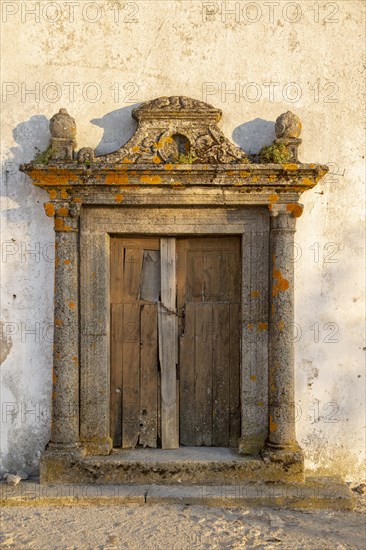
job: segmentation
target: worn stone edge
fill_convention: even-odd
[[[197,485],[148,485],[120,484],[98,485],[90,483],[82,484],[50,484],[40,485],[38,480],[22,482],[17,487],[10,487],[4,482],[0,483],[0,506],[24,506],[117,505],[136,506],[146,504],[156,504],[169,505],[180,504],[201,505],[211,507],[280,507],[292,509],[309,509],[354,510],[355,498],[347,484],[336,478],[308,478],[304,483],[270,483],[252,482],[234,485],[217,484]],[[9,491],[14,491],[11,495],[3,495]]]

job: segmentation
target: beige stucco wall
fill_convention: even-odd
[[[299,221],[296,239],[296,378],[298,413],[298,439],[306,453],[306,467],[358,479],[363,478],[365,373],[363,359],[363,221],[364,134],[362,124],[365,97],[362,83],[365,6],[361,0],[339,0],[335,2],[285,1],[226,2],[172,1],[28,1],[2,1],[2,76],[2,264],[3,349],[1,371],[2,420],[1,425],[3,470],[12,471],[20,468],[36,472],[40,453],[49,439],[52,347],[53,269],[53,222],[43,214],[46,192],[33,187],[28,179],[16,169],[19,164],[33,159],[36,147],[43,151],[48,143],[48,119],[63,106],[77,119],[79,147],[94,146],[100,154],[115,150],[133,133],[134,125],[130,118],[132,107],[140,102],[164,95],[186,95],[206,101],[223,110],[222,129],[227,136],[246,150],[254,152],[274,138],[274,119],[289,108],[301,117],[303,124],[301,161],[330,163],[333,173],[302,197],[306,209]]]

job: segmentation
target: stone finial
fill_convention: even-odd
[[[280,115],[276,120],[275,129],[276,138],[275,143],[283,143],[288,149],[291,157],[290,160],[297,162],[298,160],[298,148],[302,141],[299,137],[301,133],[302,127],[301,121],[299,117],[290,111],[288,111]]]
[[[276,138],[299,138],[302,129],[302,125],[299,117],[290,111],[286,111],[288,112],[282,114],[277,118],[275,126]]]
[[[51,144],[52,148],[52,160],[73,160],[73,153],[76,147],[76,143],[75,139],[76,135],[76,125],[75,121],[68,113],[66,109],[61,108],[58,113],[53,116],[50,121]]]

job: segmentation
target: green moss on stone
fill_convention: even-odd
[[[275,142],[270,145],[265,145],[261,150],[259,154],[260,160],[263,163],[271,163],[282,164],[287,162],[291,159],[291,155],[289,150],[284,143],[277,143]]]
[[[45,151],[38,153],[35,157],[34,162],[38,164],[48,164],[48,162],[52,159],[53,153],[52,147],[50,144],[47,149]]]

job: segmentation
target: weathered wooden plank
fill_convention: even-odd
[[[219,248],[220,244],[221,239],[205,239],[203,255],[203,268],[202,272],[203,280],[203,302],[214,302],[222,299],[222,294],[220,282],[220,277],[222,265],[221,260],[221,253]]]
[[[213,363],[212,374],[213,399],[212,414],[212,446],[229,446],[230,418],[230,347],[230,308],[229,304],[213,304],[213,311],[212,334],[212,359]]]
[[[140,359],[140,306],[137,301],[134,303],[123,303],[123,371],[122,404],[123,409],[122,418],[122,448],[134,448],[138,442],[139,434],[139,389]]]
[[[114,447],[120,447],[122,443],[122,362],[122,334],[123,308],[123,304],[111,304],[111,375],[110,379],[111,391],[111,402],[110,429]]]
[[[208,303],[196,304],[196,313],[195,334],[196,338],[195,355],[195,441],[196,446],[212,446],[212,305]]]
[[[180,444],[188,446],[195,446],[196,409],[195,386],[195,311],[196,307],[193,303],[186,303],[183,324],[181,331],[179,351],[179,366],[180,388]]]
[[[123,259],[123,297],[125,300],[129,300],[133,299],[138,300],[139,297],[140,281],[143,257],[143,251],[142,244],[140,239],[123,239],[123,246],[124,250]]]
[[[160,288],[161,286],[160,281],[161,277],[160,268],[160,252],[156,250],[149,250],[143,249],[143,257],[140,281],[139,300],[154,302],[158,302],[160,294]]]
[[[161,250],[161,301],[159,304],[158,324],[159,338],[159,355],[161,370],[161,436],[162,448],[167,449],[171,449],[179,447],[179,427],[177,413],[176,378],[176,356],[177,334],[176,305],[176,251],[174,238],[162,238],[160,242]]]
[[[112,237],[110,244],[110,302],[113,304],[121,302],[123,295],[123,282],[124,252],[123,243],[121,238]]]
[[[157,447],[157,441],[158,383],[158,360],[157,337],[157,305],[141,305],[141,343],[140,366],[140,406],[139,410],[140,414],[139,423],[140,430],[139,443],[145,447]]]
[[[204,283],[202,274],[203,272],[203,259],[202,250],[194,250],[194,245],[188,240],[185,248],[186,262],[185,287],[185,296],[187,302],[202,302],[204,299]]]

